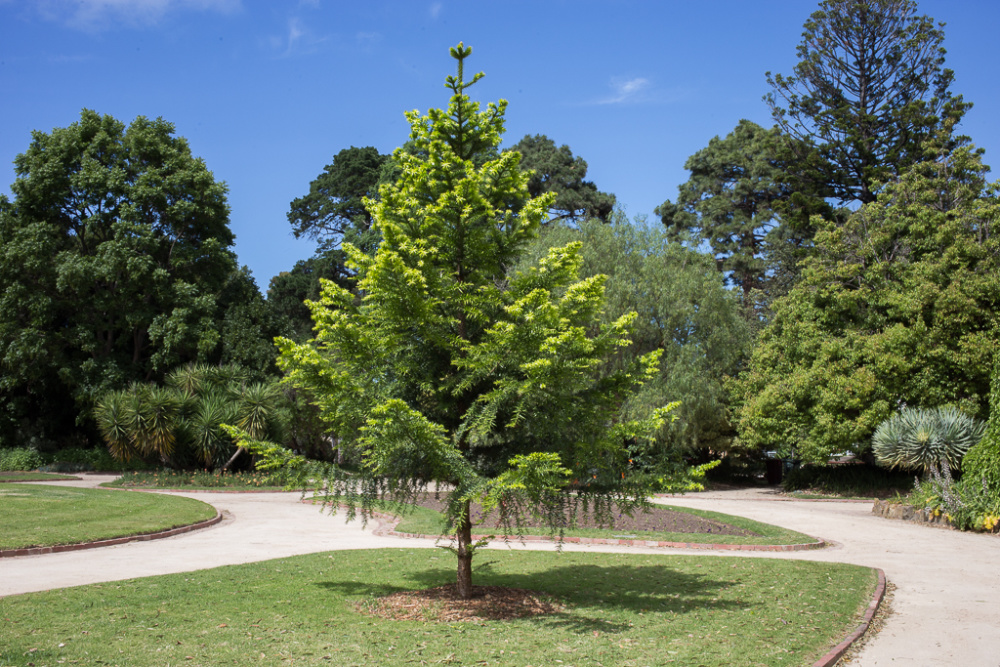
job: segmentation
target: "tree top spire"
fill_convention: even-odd
[[[472,80],[466,83],[464,79],[463,69],[464,59],[472,53],[472,46],[465,46],[463,42],[459,42],[457,46],[450,48],[450,55],[458,61],[457,70],[457,76],[447,76],[445,85],[452,90],[454,94],[459,95],[464,94],[464,90],[475,83],[485,75],[482,71],[473,76]]]

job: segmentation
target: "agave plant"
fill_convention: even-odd
[[[915,470],[930,470],[942,463],[950,468],[958,468],[966,451],[981,439],[985,431],[985,423],[962,413],[951,407],[930,409],[905,408],[879,426],[873,437],[873,452],[878,462],[887,466]]]

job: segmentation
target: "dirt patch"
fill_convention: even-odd
[[[388,620],[413,620],[443,622],[480,622],[488,620],[507,620],[561,612],[564,607],[553,598],[544,594],[523,589],[488,586],[473,586],[473,598],[465,600],[458,597],[456,584],[451,584],[424,590],[398,592],[370,601],[361,602],[357,606],[358,611],[367,615]]]
[[[703,518],[693,514],[654,506],[647,511],[635,511],[631,517],[623,512],[616,511],[612,512],[613,525],[604,524],[592,514],[586,514],[581,510],[576,513],[575,528],[600,528],[611,529],[620,534],[629,535],[645,532],[710,534],[748,537],[756,536],[756,533],[721,522]],[[446,504],[443,498],[436,498],[432,495],[426,495],[417,502],[420,506],[443,512]],[[473,529],[476,533],[500,528],[498,519],[494,513],[485,517]],[[544,522],[525,517],[524,527],[545,526]],[[473,519],[478,522],[482,514],[481,507],[474,505],[472,509]]]

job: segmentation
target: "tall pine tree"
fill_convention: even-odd
[[[504,127],[505,100],[482,109],[465,93],[483,74],[464,80],[463,63],[472,50],[460,44],[451,50],[459,71],[445,81],[452,94],[448,110],[431,109],[425,117],[409,111],[411,150],[394,152],[402,173],[394,183],[382,187],[380,201],[366,201],[383,240],[373,257],[344,244],[357,273],[360,298],[328,281],[313,311],[318,337],[307,344],[280,341],[282,364],[292,384],[315,396],[323,418],[358,465],[359,472],[346,475],[334,466],[319,470],[286,451],[241,440],[276,463],[326,478],[328,499],[370,512],[380,497],[409,502],[435,484],[448,491],[447,517],[454,532],[459,596],[472,597],[472,502],[497,513],[507,527],[516,527],[526,515],[542,516],[554,530],[563,525],[568,504],[579,502],[608,516],[613,502],[627,510],[645,502],[645,491],[628,477],[626,444],[650,438],[663,423],[669,405],[639,423],[619,420],[620,403],[639,382],[657,373],[658,351],[622,368],[613,368],[608,360],[630,342],[628,331],[635,312],[604,326],[599,325],[605,278],[598,276],[575,282],[581,262],[579,243],[551,250],[538,267],[509,277],[508,270],[536,233],[553,200],[552,194],[531,199],[518,152],[496,152]]]

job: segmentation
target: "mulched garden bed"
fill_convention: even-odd
[[[753,537],[756,533],[727,524],[688,513],[655,506],[646,512],[637,511],[630,517],[622,513],[614,512],[614,525],[601,525],[593,516],[579,511],[576,517],[576,528],[607,528],[626,535],[643,531],[666,533],[685,533],[708,534]],[[443,498],[436,498],[431,493],[420,498],[417,504],[443,513],[446,505]],[[484,521],[474,527],[474,532],[500,527],[495,515],[486,517]],[[543,526],[543,522],[534,522],[528,517],[524,527]],[[477,518],[482,512],[481,507],[473,505],[472,509],[473,517]]]
[[[388,620],[413,620],[439,622],[481,622],[487,620],[506,620],[560,612],[564,607],[554,599],[542,593],[522,589],[491,586],[473,586],[473,597],[469,600],[460,599],[457,594],[457,585],[451,584],[423,590],[403,591],[357,604],[357,610],[367,615]]]

